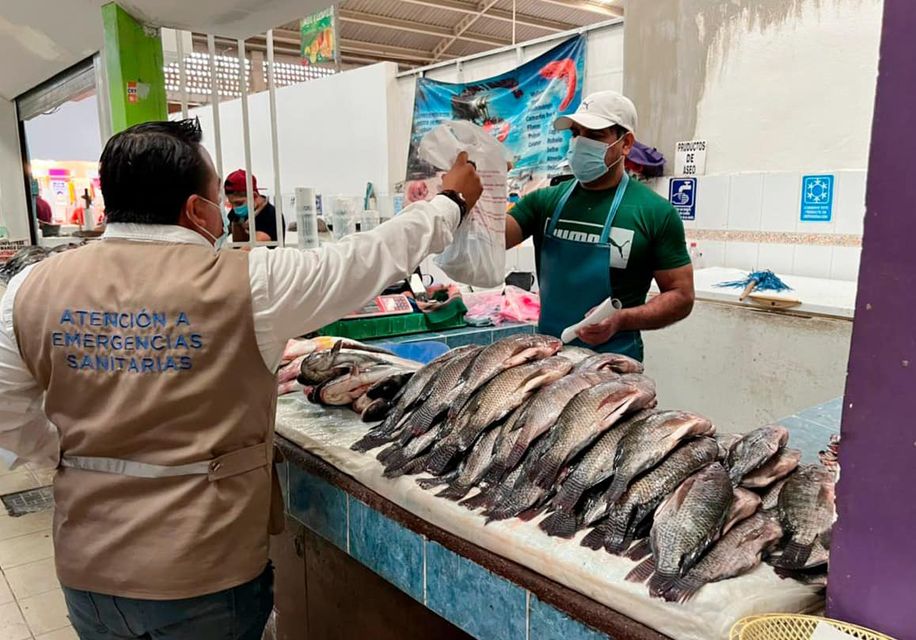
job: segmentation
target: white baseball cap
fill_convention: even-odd
[[[554,129],[559,130],[565,130],[570,128],[574,123],[587,129],[594,130],[599,130],[618,125],[635,134],[637,123],[637,114],[635,106],[631,100],[618,92],[609,90],[591,94],[584,99],[574,114],[561,116],[554,121]]]

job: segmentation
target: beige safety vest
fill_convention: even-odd
[[[45,413],[60,432],[62,461],[54,482],[54,539],[58,577],[66,587],[127,597],[162,600],[187,598],[227,589],[253,579],[263,571],[268,558],[268,525],[272,495],[272,445],[276,400],[276,378],[263,361],[254,332],[247,253],[213,251],[207,247],[186,244],[142,243],[111,239],[57,255],[34,267],[16,296],[13,325],[24,362],[46,392]]]

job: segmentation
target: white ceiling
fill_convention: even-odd
[[[100,7],[109,0],[11,0],[0,3],[0,60],[4,61],[0,69],[0,96],[11,99],[100,50],[103,40]],[[309,14],[331,4],[330,0],[121,0],[120,5],[143,22],[198,32],[233,37],[248,37]]]

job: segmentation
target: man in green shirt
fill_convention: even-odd
[[[520,200],[507,218],[506,244],[509,249],[531,236],[534,240],[537,270],[541,296],[540,332],[558,336],[567,327],[579,322],[595,307],[608,298],[619,298],[624,308],[605,320],[580,328],[577,341],[600,351],[623,353],[642,361],[643,347],[639,331],[663,328],[688,316],[694,303],[693,271],[686,245],[682,221],[670,203],[643,184],[628,178],[623,161],[635,142],[636,111],[632,101],[615,91],[605,91],[588,96],[573,115],[559,117],[554,124],[557,130],[569,129],[573,136],[567,158],[576,180],[535,191]],[[646,298],[653,277],[662,293],[646,303]]]

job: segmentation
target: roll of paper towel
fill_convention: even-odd
[[[577,331],[583,327],[596,324],[610,317],[622,308],[622,304],[618,299],[608,298],[597,307],[581,321],[564,329],[561,335],[561,339],[564,343],[568,343],[577,338]]]

